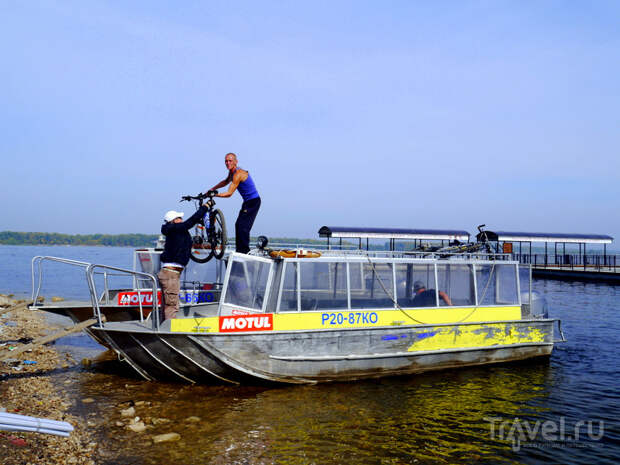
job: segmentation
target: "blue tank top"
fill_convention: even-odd
[[[242,182],[240,182],[237,189],[245,202],[246,201],[259,197],[256,187],[253,180],[248,171],[248,176],[246,180]]]

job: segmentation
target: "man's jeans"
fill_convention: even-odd
[[[247,253],[251,250],[249,246],[250,240],[250,231],[253,225],[261,204],[261,199],[258,197],[243,202],[242,206],[235,224],[236,251],[240,253]]]

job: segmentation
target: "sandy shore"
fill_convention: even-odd
[[[8,432],[0,431],[0,453],[3,465],[22,464],[97,464],[97,451],[98,445],[89,431],[89,425],[69,413],[73,401],[57,386],[53,385],[50,374],[56,370],[66,369],[78,362],[67,357],[61,357],[54,349],[47,346],[38,346],[0,363],[0,408],[7,412],[68,422],[75,428],[68,438],[36,433]],[[34,339],[47,334],[60,327],[59,322],[49,322],[42,314],[22,308],[0,315],[0,356],[4,356],[11,347],[20,347],[30,338]],[[0,295],[0,311],[21,301]]]

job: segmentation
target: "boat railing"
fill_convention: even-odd
[[[293,242],[273,241],[269,241],[268,247],[274,249],[308,249],[325,251],[330,250],[360,250],[359,246],[352,244],[344,244],[337,248],[333,246],[329,247],[327,243],[302,242]]]
[[[38,303],[43,280],[43,263],[47,261],[52,262],[60,263],[85,269],[90,263],[80,261],[76,260],[50,256],[34,256],[31,262],[31,274],[32,292],[31,296],[32,302],[32,306],[36,307]]]
[[[195,291],[202,289],[204,284],[209,284],[215,289],[221,290],[225,268],[225,262],[231,251],[227,249],[223,260],[214,260],[206,264],[201,264],[190,261],[182,272],[180,277],[181,289],[189,289]],[[133,261],[133,270],[145,272],[151,274],[157,274],[160,268],[160,257],[163,252],[162,248],[139,248],[134,250]],[[204,266],[213,266],[215,274],[213,279],[203,279],[199,273],[198,277],[201,279],[194,279],[193,272]],[[133,289],[143,286],[137,277],[134,277]]]
[[[89,294],[92,304],[95,317],[97,317],[100,324],[102,322],[99,304],[110,305],[110,279],[114,277],[127,277],[132,278],[135,282],[139,279],[149,282],[152,286],[153,300],[153,310],[158,316],[157,281],[154,275],[142,272],[100,264],[95,264],[76,260],[50,256],[34,256],[31,264],[32,286],[32,308],[37,308],[43,281],[43,264],[46,262],[53,262],[80,268],[84,271]],[[136,287],[134,292],[137,292],[140,317],[140,321],[144,321],[143,301],[140,287]],[[100,276],[103,280],[103,290],[100,295],[97,290],[95,276]],[[155,317],[156,324],[158,325],[159,319]]]
[[[325,252],[326,255],[337,255],[360,256],[376,258],[419,258],[441,260],[455,260],[459,259],[472,260],[512,260],[511,254],[497,253],[477,252],[473,253],[465,252],[420,251],[370,251],[361,249],[355,250],[336,250],[332,249]]]
[[[109,297],[109,292],[107,286],[107,276],[111,275],[122,276],[122,275],[129,276],[135,279],[147,280],[151,283],[152,301],[152,310],[150,315],[153,315],[153,329],[159,329],[159,321],[158,282],[156,277],[152,274],[101,264],[89,264],[86,268],[86,276],[89,288],[92,305],[100,327],[104,323],[101,316],[100,304],[100,300],[97,296],[97,290],[94,276],[97,274],[104,276],[105,295]],[[139,288],[135,290],[138,294],[138,301],[140,312],[140,321],[144,322],[144,316],[142,299],[140,294],[141,290]],[[104,271],[96,272],[97,268]],[[106,300],[107,305],[110,300]],[[117,273],[108,273],[111,271]]]
[[[546,254],[538,253],[536,254],[518,253],[513,254],[514,259],[522,263],[531,264],[534,268],[538,268],[556,270],[587,271],[606,272],[617,273],[620,268],[620,255],[614,254],[566,254],[554,253]]]
[[[340,257],[344,256],[355,257],[386,258],[384,259],[397,258],[410,258],[450,260],[503,260],[501,261],[513,260],[512,255],[507,253],[485,252],[451,252],[418,250],[404,251],[370,250],[355,248],[345,249],[339,249],[323,247],[307,244],[269,244],[269,250],[285,249],[292,250],[310,250],[320,252],[322,256],[331,257]],[[258,249],[254,249],[253,254],[259,255],[267,250],[262,252]]]

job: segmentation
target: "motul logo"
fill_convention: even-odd
[[[220,317],[220,332],[260,331],[273,330],[273,314],[265,314],[267,315],[251,316],[230,316]]]
[[[118,301],[118,305],[139,305],[138,292],[134,291],[132,292],[120,292],[117,297]],[[142,305],[152,305],[153,297],[151,292],[140,292],[140,300]],[[158,304],[161,304],[161,292],[158,292]]]

